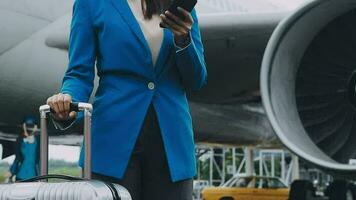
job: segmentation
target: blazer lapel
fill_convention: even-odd
[[[127,23],[134,34],[142,44],[143,45],[145,46],[146,50],[150,52],[148,45],[145,39],[142,31],[139,24],[138,23],[128,4],[127,0],[111,0],[111,2],[116,10],[119,12],[126,23]]]

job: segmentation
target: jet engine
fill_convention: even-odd
[[[262,65],[261,76],[261,90],[264,107],[274,130],[279,138],[286,147],[302,158],[326,170],[330,170],[339,174],[349,174],[356,171],[356,165],[349,165],[350,159],[356,158],[356,0],[314,0],[299,9],[293,14],[281,22],[275,30],[266,49]]]

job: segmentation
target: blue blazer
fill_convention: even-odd
[[[164,29],[164,37],[156,64],[153,66],[150,48],[126,0],[76,0],[73,7],[69,47],[69,65],[64,77],[61,92],[70,94],[75,102],[87,102],[93,90],[93,82],[95,75],[95,60],[99,80],[99,84],[93,105],[92,132],[93,147],[92,154],[92,171],[117,178],[122,178],[141,128],[148,106],[152,103],[156,111],[160,127],[172,180],[177,181],[192,177],[196,174],[194,142],[192,125],[192,121],[186,96],[186,90],[197,90],[206,84],[207,74],[198,22],[195,10],[191,11],[194,21],[190,36],[192,41],[185,49],[180,49],[174,45],[173,33],[168,29]],[[83,158],[79,161],[83,165]]]

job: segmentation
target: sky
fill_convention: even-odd
[[[306,2],[311,0],[198,0],[197,10],[201,13],[211,13],[228,12],[247,13],[270,12],[278,12],[291,11],[297,8]]]
[[[49,148],[49,157],[50,159],[59,160],[64,160],[68,162],[77,162],[79,157],[79,153],[80,147],[76,146],[72,146],[56,145],[50,145]],[[3,160],[3,162],[5,162],[12,163],[14,159],[15,156],[12,156],[8,158]],[[0,147],[0,152],[2,152],[2,147]]]
[[[290,10],[294,9],[306,2],[308,1],[306,0],[267,0],[267,1],[272,3],[273,4],[279,5],[280,7],[284,7],[285,9]]]

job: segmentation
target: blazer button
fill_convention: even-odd
[[[148,85],[148,89],[153,90],[155,89],[155,84],[153,82],[149,82]]]

